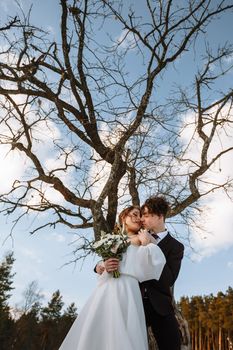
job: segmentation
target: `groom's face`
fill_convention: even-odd
[[[150,230],[154,232],[159,232],[162,230],[163,230],[164,225],[164,221],[163,216],[151,213],[150,214],[147,207],[145,207],[142,213],[141,221],[142,223],[143,228]]]

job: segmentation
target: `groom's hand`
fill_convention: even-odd
[[[138,233],[138,237],[141,243],[141,245],[145,245],[144,246],[149,244],[150,242],[151,244],[151,236],[147,230],[145,229],[141,229]]]
[[[107,272],[113,272],[118,270],[119,266],[119,260],[115,258],[110,258],[108,259],[104,262],[105,268]]]
[[[101,275],[105,270],[105,268],[102,263],[99,263],[97,264],[95,269],[98,274]]]

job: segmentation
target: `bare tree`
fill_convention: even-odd
[[[10,152],[17,152],[23,155],[23,160],[27,165],[27,171],[21,179],[16,175],[10,191],[1,194],[2,213],[8,214],[19,213],[15,221],[32,212],[50,212],[55,219],[37,227],[32,232],[47,226],[55,226],[60,223],[76,229],[94,227],[95,235],[103,228],[113,228],[119,201],[131,201],[138,204],[140,191],[150,194],[151,190],[169,196],[172,204],[170,218],[180,214],[184,221],[190,219],[189,211],[195,207],[199,198],[220,186],[229,191],[232,179],[223,184],[211,184],[207,190],[201,190],[199,184],[203,176],[220,157],[231,151],[232,147],[220,151],[210,157],[209,150],[213,139],[220,128],[229,128],[232,121],[231,116],[232,89],[213,96],[206,102],[204,89],[212,89],[211,84],[230,71],[231,65],[223,65],[220,73],[212,72],[212,64],[220,64],[232,55],[232,49],[230,45],[219,48],[215,55],[209,51],[202,70],[197,73],[195,81],[195,93],[189,95],[180,89],[180,97],[172,102],[173,109],[169,108],[167,102],[162,104],[158,97],[159,88],[156,83],[167,68],[189,50],[192,43],[196,41],[214,18],[232,10],[233,6],[229,1],[190,1],[182,3],[175,1],[160,2],[156,5],[150,1],[145,1],[145,14],[138,14],[136,10],[120,1],[70,1],[61,0],[60,40],[53,41],[48,33],[30,24],[30,14],[17,17],[17,26],[11,25],[7,29],[11,36],[6,36],[3,29],[0,69],[1,117],[1,144],[9,146]],[[179,135],[185,126],[181,121],[185,111],[192,111],[196,118],[193,122],[193,127],[202,143],[199,162],[186,157],[186,145],[179,142]],[[40,150],[45,138],[51,142],[49,150],[54,161],[52,166],[48,166]],[[112,20],[121,34],[113,38],[105,32]],[[53,197],[47,195],[49,188],[61,194],[63,200],[56,202]],[[132,53],[141,65],[137,73],[132,68]],[[177,171],[185,163],[184,171]],[[207,124],[211,131],[204,130]]]
[[[25,171],[22,175],[16,174],[12,187],[0,195],[1,213],[13,216],[15,226],[23,217],[44,212],[44,223],[39,222],[32,232],[61,224],[74,229],[85,229],[93,227],[97,238],[101,229],[111,229],[115,223],[118,204],[132,202],[139,205],[139,198],[152,193],[166,194],[172,204],[169,217],[192,225],[195,210],[199,211],[198,200],[213,191],[221,188],[231,197],[232,177],[222,183],[211,179],[209,173],[222,157],[233,150],[231,145],[213,152],[211,146],[216,138],[221,138],[221,133],[231,133],[233,87],[217,90],[218,81],[231,72],[233,47],[228,42],[215,50],[206,44],[205,56],[200,57],[191,89],[178,87],[174,94],[160,100],[161,78],[176,62],[193,50],[200,39],[204,40],[208,27],[212,21],[228,13],[232,14],[233,4],[229,1],[223,0],[153,1],[145,0],[144,13],[122,1],[90,0],[60,0],[60,35],[55,41],[50,33],[30,23],[30,13],[18,15],[9,24],[1,28],[0,77],[1,112],[0,131],[0,142],[7,152],[20,154]],[[199,159],[190,152],[190,146],[194,141],[200,146]],[[191,125],[192,135],[185,142],[179,137]]]
[[[5,32],[13,27],[16,27],[18,23],[19,24],[20,24],[19,19],[18,20],[17,16],[13,17],[15,18],[11,18],[7,21],[9,22],[3,26],[0,26],[0,31]]]
[[[24,314],[28,313],[32,308],[40,304],[43,297],[41,290],[39,288],[38,283],[37,281],[34,281],[30,282],[24,291],[23,294],[24,299],[22,303],[21,310]]]

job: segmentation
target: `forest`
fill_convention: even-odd
[[[57,350],[77,315],[77,308],[73,302],[66,308],[64,308],[64,302],[59,290],[55,291],[46,305],[42,305],[42,295],[38,288],[37,282],[33,281],[27,286],[23,295],[23,300],[21,304],[16,307],[9,304],[9,299],[14,288],[13,282],[14,274],[12,270],[15,259],[11,252],[5,256],[0,265],[0,350],[7,350],[11,349],[20,350]]]
[[[226,292],[219,291],[215,297],[213,294],[203,296],[199,295],[190,297],[182,297],[178,304],[183,316],[188,322],[192,346],[191,347],[192,350],[228,350],[233,349],[233,288],[229,286]]]
[[[0,264],[0,350],[7,350],[11,349],[18,350],[57,350],[73,322],[78,315],[77,308],[73,302],[65,308],[63,298],[59,290],[55,291],[46,305],[42,305],[42,298],[37,285],[35,281],[31,282],[23,294],[24,299],[20,306],[14,308],[9,302],[11,293],[14,288],[14,274],[12,271],[15,259],[12,253],[8,253],[2,260]],[[183,296],[177,303],[180,310],[183,316],[188,322],[192,346],[192,350],[229,350],[233,348],[233,288],[229,286],[226,292],[220,292],[215,296],[211,294],[207,296],[195,296],[189,297]]]

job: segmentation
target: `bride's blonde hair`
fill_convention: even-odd
[[[118,221],[120,226],[122,227],[123,226],[123,222],[126,216],[128,216],[130,212],[134,209],[138,209],[140,212],[140,207],[138,206],[131,205],[133,206],[130,206],[121,211],[121,212],[118,217]]]
[[[132,210],[136,209],[140,211],[140,208],[141,207],[132,205],[126,208],[120,213],[118,217],[119,225],[121,232],[124,232],[125,230],[124,223],[124,219],[129,215]],[[131,238],[131,244],[136,245],[141,245],[141,241],[139,239],[137,235],[136,236],[134,235],[135,236]]]

